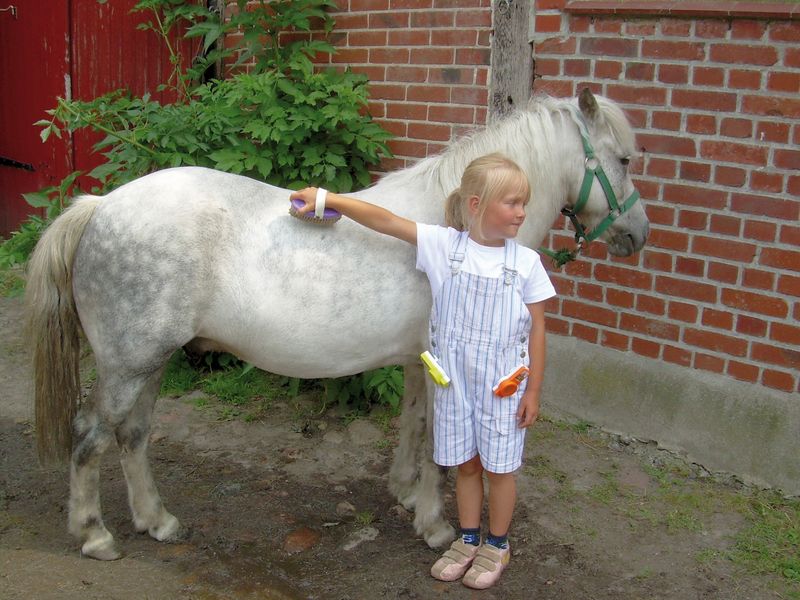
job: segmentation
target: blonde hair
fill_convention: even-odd
[[[466,231],[474,227],[478,228],[477,233],[482,234],[480,228],[486,208],[490,202],[508,193],[521,194],[526,202],[530,197],[530,185],[526,175],[516,163],[501,153],[492,153],[473,160],[466,168],[461,178],[460,186],[450,193],[445,203],[445,221],[448,226],[461,231]],[[477,215],[473,219],[469,211],[469,199],[476,195],[479,199]]]

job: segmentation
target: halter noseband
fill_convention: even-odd
[[[630,209],[640,198],[639,192],[635,189],[620,205],[606,174],[596,156],[586,133],[588,128],[580,112],[575,109],[574,114],[580,121],[579,131],[582,141],[585,157],[585,172],[576,203],[572,208],[564,207],[560,212],[570,220],[575,230],[575,240],[577,247],[574,252],[563,248],[557,252],[540,249],[540,251],[549,256],[560,266],[575,259],[582,250],[584,245],[596,239],[605,232],[615,220]],[[587,204],[595,176],[602,187],[609,207],[609,214],[589,233],[577,217]]]

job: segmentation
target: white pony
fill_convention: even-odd
[[[188,166],[156,172],[126,184],[104,197],[80,197],[44,234],[30,261],[27,293],[34,350],[37,437],[42,460],[71,457],[69,531],[81,540],[83,554],[102,560],[121,556],[101,516],[98,480],[101,455],[114,441],[119,445],[135,529],[162,541],[176,538],[180,522],[163,507],[146,458],[151,416],[165,364],[175,350],[185,345],[225,350],[269,372],[304,378],[337,377],[391,364],[406,365],[406,391],[400,441],[390,475],[390,488],[407,506],[416,506],[415,527],[432,547],[450,542],[454,530],[441,518],[440,470],[432,464],[425,440],[426,406],[431,404],[418,357],[427,345],[427,321],[432,297],[425,275],[415,271],[414,247],[343,220],[331,228],[317,227],[288,216],[288,191],[240,176]],[[451,146],[445,153],[384,177],[374,187],[351,194],[418,222],[442,223],[444,198],[457,186],[466,164],[480,155],[500,151],[517,161],[531,179],[533,195],[519,241],[537,247],[563,207],[582,205],[581,220],[591,228],[607,217],[612,221],[603,234],[612,254],[629,255],[643,246],[649,225],[625,167],[634,149],[634,136],[620,108],[586,90],[578,101],[545,99]],[[93,350],[98,377],[87,400],[79,407],[78,351],[81,329]],[[597,185],[589,162],[604,169],[610,184]],[[596,159],[585,158],[586,144],[594,148]],[[615,197],[632,199],[618,211]]]

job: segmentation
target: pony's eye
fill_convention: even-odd
[[[630,162],[630,157],[624,157],[620,159],[620,163],[624,166],[628,166]]]

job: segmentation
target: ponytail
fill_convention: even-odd
[[[468,223],[466,217],[464,203],[461,197],[461,188],[456,188],[448,197],[445,204],[445,222],[447,226],[460,231],[466,231],[468,228]]]

